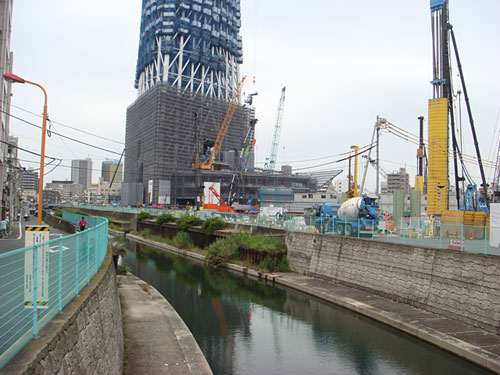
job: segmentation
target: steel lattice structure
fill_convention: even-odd
[[[139,96],[159,82],[167,83],[181,90],[226,100],[230,100],[239,83],[239,66],[242,62],[242,39],[239,33],[241,23],[240,0],[143,0],[139,49],[135,83]]]

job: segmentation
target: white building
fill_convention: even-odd
[[[121,183],[114,182],[110,189],[110,182],[106,181],[101,177],[98,183],[92,183],[89,188],[87,194],[87,199],[88,203],[93,204],[102,204],[108,195],[108,201],[115,201],[120,200],[121,194]]]

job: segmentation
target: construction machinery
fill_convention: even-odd
[[[213,186],[211,186],[208,188],[217,200],[219,204],[209,203],[204,203],[202,207],[204,208],[202,209],[213,210],[217,210],[218,212],[225,213],[235,213],[235,210],[231,207],[226,204],[226,203],[218,193]]]
[[[452,85],[451,58],[449,51],[453,50],[457,64],[471,129],[482,181],[480,193],[488,207],[488,190],[471,110],[453,27],[449,24],[448,9],[448,0],[430,0],[431,10],[433,49],[433,99],[429,99],[428,132],[428,164],[427,197],[428,204],[427,213],[431,215],[441,215],[448,210],[448,194],[449,190],[448,171],[448,146],[449,142],[448,129],[448,123],[450,128],[457,203],[460,207],[460,182],[467,178],[469,185],[474,185],[463,161],[462,152],[456,135],[454,109],[454,103],[455,97]],[[458,170],[461,165],[461,176]]]
[[[215,141],[205,140],[203,147],[203,154],[200,156],[200,148],[197,144],[197,151],[195,157],[195,161],[192,165],[193,169],[199,169],[210,170],[213,168],[213,164],[219,153],[224,139],[239,101],[240,96],[243,84],[247,76],[244,76],[238,86],[232,98],[218,133]]]
[[[354,172],[353,181],[351,184],[351,158],[349,158],[349,174],[348,178],[349,182],[349,188],[346,194],[347,194],[347,198],[351,198],[358,197],[357,189],[358,181],[357,177],[358,167],[358,155],[359,147],[354,145],[350,148],[354,150]]]
[[[335,230],[338,235],[368,237],[372,237],[374,233],[378,230],[378,222],[380,219],[376,212],[378,208],[375,197],[364,196],[352,198],[343,203],[338,209],[337,216],[333,218],[333,222]]]
[[[266,158],[266,162],[264,166],[264,170],[268,171],[273,172],[275,168],[278,151],[280,138],[284,112],[285,104],[285,96],[286,86],[282,88],[282,89],[278,107],[275,124],[270,153],[268,157]]]

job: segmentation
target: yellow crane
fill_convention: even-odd
[[[201,169],[208,170],[212,169],[213,163],[219,153],[225,136],[237,106],[238,102],[241,92],[243,84],[247,76],[244,76],[238,86],[232,98],[218,133],[216,140],[212,149],[209,157],[205,160],[200,160],[199,150],[196,154],[195,159],[195,163],[192,164],[193,169]]]
[[[354,168],[354,184],[351,186],[350,176],[349,179],[349,189],[347,192],[347,198],[349,199],[354,197],[358,197],[357,189],[358,179],[357,181],[358,163],[358,155],[359,147],[352,144],[351,149],[353,149],[355,154],[354,159],[355,157]],[[350,172],[350,166],[349,168],[349,174]]]

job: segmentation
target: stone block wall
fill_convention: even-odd
[[[424,248],[398,244],[314,234],[300,233],[287,233],[288,259],[292,268],[301,273],[337,282],[381,295],[491,331],[500,334],[500,256],[466,253],[454,250]]]
[[[103,264],[97,273],[87,286],[55,317],[40,331],[36,339],[32,339],[2,370],[1,374],[94,374],[121,375],[123,371],[124,339],[120,302],[117,289],[115,270],[109,253]]]

